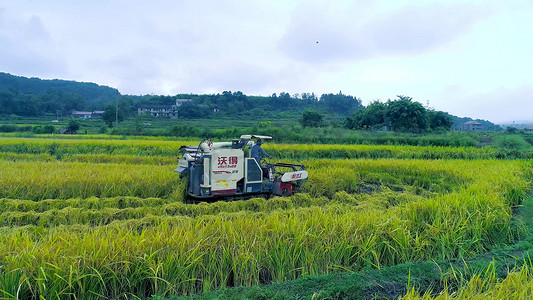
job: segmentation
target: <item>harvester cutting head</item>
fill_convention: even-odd
[[[253,152],[257,153],[257,149],[250,151],[256,145],[261,145],[263,140],[272,139],[268,136],[252,135],[242,135],[239,139],[235,139],[230,142],[219,142],[213,143],[209,140],[204,140],[197,146],[180,146],[181,156],[178,167],[175,171],[187,178],[188,183],[187,192],[190,197],[207,199],[224,196],[229,197],[236,197],[256,194],[277,195],[287,196],[292,194],[307,180],[308,174],[303,165],[286,163],[259,163],[259,159],[251,156]],[[252,139],[257,139],[256,144]]]

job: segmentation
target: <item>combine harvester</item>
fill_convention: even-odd
[[[254,195],[263,195],[268,196],[272,195],[287,196],[291,195],[304,183],[309,175],[302,164],[278,163],[267,163],[263,161],[259,164],[251,155],[250,149],[255,145],[254,139],[272,139],[268,136],[252,135],[241,135],[240,140],[235,139],[230,142],[219,142],[213,143],[209,140],[204,140],[197,146],[181,146],[180,151],[182,155],[175,172],[185,175],[188,181],[187,193],[190,198],[201,200],[228,198],[239,199]]]

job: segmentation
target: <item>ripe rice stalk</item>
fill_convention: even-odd
[[[531,183],[532,161],[472,160],[338,160],[322,159],[305,161],[311,175],[306,187],[309,193],[291,197],[192,205],[180,203],[184,186],[168,166],[105,163],[1,161],[0,178],[1,192],[11,199],[0,199],[0,217],[5,223],[0,226],[0,258],[5,272],[0,272],[0,287],[19,282],[21,295],[50,298],[79,296],[117,298],[133,294],[147,298],[152,291],[173,295],[187,295],[221,287],[242,286],[294,279],[306,274],[323,274],[340,270],[358,270],[364,267],[381,267],[409,261],[455,258],[482,252],[513,240],[520,229],[512,226],[512,207],[522,202]],[[337,181],[321,175],[339,176]]]

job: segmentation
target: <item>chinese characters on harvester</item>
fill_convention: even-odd
[[[238,157],[236,156],[231,156],[229,157],[218,157],[218,168],[235,168],[237,167]]]

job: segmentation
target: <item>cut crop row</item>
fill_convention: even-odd
[[[392,207],[414,201],[423,201],[422,197],[410,194],[388,191],[372,194],[351,195],[343,191],[336,193],[332,199],[324,197],[313,198],[306,194],[297,194],[291,197],[257,198],[246,200],[228,202],[202,203],[195,205],[156,198],[146,199],[128,197],[127,200],[120,196],[118,202],[113,198],[101,199],[101,203],[93,203],[99,199],[89,199],[85,201],[80,199],[32,201],[24,200],[0,199],[0,226],[7,226],[11,227],[31,225],[36,225],[44,227],[52,227],[62,225],[87,225],[96,226],[105,225],[117,220],[139,219],[149,216],[182,216],[197,217],[207,215],[247,212],[257,212],[268,213],[278,210],[284,210],[315,206],[320,207],[325,207],[329,205],[344,205],[346,210],[361,211],[371,208],[385,210]]]
[[[5,271],[0,275],[0,283],[15,279],[25,283],[20,285],[22,295],[50,298],[67,293],[84,296],[89,290],[105,297],[116,298],[127,293],[149,296],[147,292],[165,295],[188,294],[228,286],[249,285],[294,279],[304,274],[322,274],[340,270],[358,270],[365,266],[381,266],[416,260],[441,259],[471,255],[508,241],[514,238],[510,220],[510,211],[504,198],[493,192],[479,191],[477,197],[465,198],[465,193],[431,200],[412,202],[385,211],[371,208],[361,211],[346,209],[345,205],[278,210],[268,213],[241,212],[199,216],[195,218],[153,216],[140,219],[113,222],[109,225],[95,228],[87,225],[61,226],[48,229],[41,227],[11,227],[0,229],[0,257]]]

